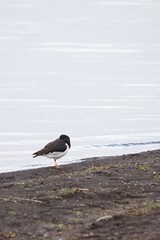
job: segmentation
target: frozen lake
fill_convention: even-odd
[[[12,0],[4,1],[0,0],[1,7],[0,12],[0,172],[4,172],[52,165],[52,160],[42,157],[32,159],[32,153],[38,150],[51,141],[63,134],[70,135],[72,147],[65,157],[59,160],[59,164],[74,162],[87,157],[116,155],[160,148],[160,33],[159,29],[160,23],[160,0],[154,0],[33,0]]]

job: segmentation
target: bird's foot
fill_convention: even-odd
[[[54,166],[53,167],[57,169],[61,169],[63,167],[56,165]]]

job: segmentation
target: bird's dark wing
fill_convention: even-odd
[[[54,152],[62,152],[66,150],[67,148],[67,147],[64,141],[60,139],[56,139],[56,140],[49,143],[42,149],[32,154],[35,155],[32,157],[35,157],[43,155]]]

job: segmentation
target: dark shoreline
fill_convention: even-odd
[[[52,167],[34,169],[5,173],[0,173],[0,185],[1,191],[0,202],[1,206],[0,221],[0,240],[5,239],[29,240],[30,239],[56,239],[70,240],[93,239],[115,240],[120,239],[149,240],[160,239],[160,171],[160,150],[155,150],[142,153],[111,157],[90,158],[81,162],[64,165],[59,170]]]

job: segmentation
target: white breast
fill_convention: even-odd
[[[67,147],[65,151],[63,152],[55,152],[46,154],[45,156],[51,159],[54,159],[55,160],[60,158],[64,156],[65,154],[66,156],[67,151],[68,153],[69,147],[67,143],[66,145]]]

